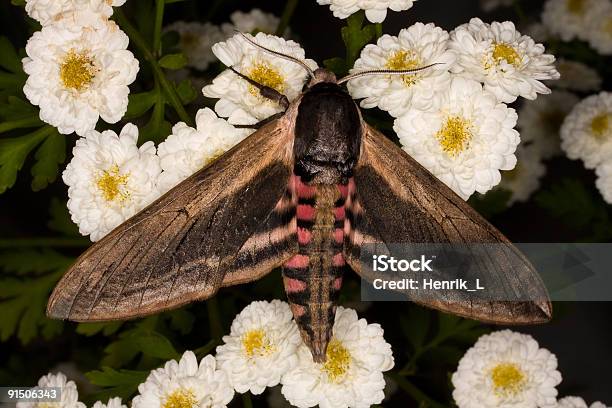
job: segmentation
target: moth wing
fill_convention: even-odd
[[[197,300],[205,299],[215,294],[220,287],[254,280],[280,265],[297,251],[295,227],[281,211],[289,210],[281,205],[293,168],[292,150],[293,138],[290,122],[282,118],[267,125],[244,140],[217,160],[181,183],[149,206],[119,226],[80,256],[54,289],[47,307],[49,317],[83,321],[110,320],[137,317],[176,307]]]
[[[360,158],[354,172],[354,186],[349,188],[350,194],[347,204],[347,217],[351,224],[345,248],[346,261],[357,273],[370,282],[389,275],[373,271],[373,267],[359,261],[363,244],[375,244],[377,249],[389,252],[389,245],[395,243],[439,243],[460,244],[483,243],[489,244],[486,260],[470,266],[476,268],[477,275],[505,290],[509,296],[508,300],[489,300],[481,298],[477,293],[458,290],[428,292],[426,299],[416,295],[414,301],[435,309],[491,323],[515,324],[545,322],[551,318],[552,310],[547,291],[538,274],[530,263],[510,242],[505,236],[483,218],[461,198],[395,144],[373,128],[365,125]],[[435,272],[443,279],[452,280],[450,269]],[[409,272],[404,276],[412,277]]]

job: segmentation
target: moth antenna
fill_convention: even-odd
[[[422,67],[412,69],[400,70],[386,70],[382,69],[378,70],[370,70],[353,73],[346,76],[340,79],[337,83],[341,84],[360,77],[371,75],[404,75],[417,73],[438,65],[444,65],[444,63],[435,63]]]
[[[237,30],[233,30],[238,34],[239,34],[248,42],[252,45],[261,50],[272,55],[291,61],[298,64],[304,68],[308,73],[311,78],[314,78],[314,72],[306,63],[299,59],[267,48],[257,43],[243,33]]]

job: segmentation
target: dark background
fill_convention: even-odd
[[[611,351],[612,339],[612,303],[579,302],[555,304],[555,319],[549,324],[538,327],[520,327],[518,331],[533,334],[540,344],[557,355],[563,380],[559,387],[560,395],[580,395],[589,403],[598,400],[612,405]],[[66,189],[61,181],[38,193],[31,193],[26,175],[22,173],[16,186],[0,197],[0,239],[19,236],[33,237],[48,233],[45,226],[50,198],[54,196],[66,197]],[[385,33],[393,34],[417,21],[432,22],[448,30],[478,15],[487,21],[507,19],[518,21],[517,15],[511,7],[492,14],[485,14],[480,10],[477,0],[418,0],[410,11],[400,13],[390,12],[382,27]],[[313,0],[301,0],[290,26],[309,56],[320,63],[325,59],[344,54],[344,48],[339,33],[344,21],[331,16],[328,6],[320,6]],[[514,242],[576,242],[584,235],[577,232],[532,203],[516,206],[493,218],[492,222]],[[10,5],[9,0],[0,0],[0,35],[7,35],[21,48],[28,37],[27,26],[21,9]],[[255,7],[280,15],[285,4],[281,1],[229,0],[223,2],[213,18],[216,23],[226,22],[230,13],[237,9],[247,11]],[[548,163],[548,174],[543,181],[543,185],[562,174],[578,175],[590,188],[594,188],[594,175],[582,168],[581,164],[561,158]],[[194,16],[205,15],[209,8],[209,2],[188,1],[168,7],[168,21],[187,12]],[[401,313],[402,308],[392,302],[373,305],[379,322],[385,327],[385,316]],[[13,340],[0,345],[0,366],[8,357],[9,353],[28,353],[32,348],[23,349],[18,342]],[[527,18],[537,19],[535,11],[541,7],[541,1],[525,1]],[[604,89],[609,89],[610,78],[605,78]],[[126,5],[140,0],[129,0]]]

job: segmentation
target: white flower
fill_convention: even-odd
[[[480,4],[482,9],[487,12],[490,12],[500,7],[507,7],[512,5],[514,0],[480,0]]]
[[[596,167],[596,176],[597,174],[596,186],[600,192],[605,201],[612,204],[612,159],[608,159]]]
[[[492,93],[483,90],[481,84],[473,80],[457,77],[452,82],[448,90],[440,94],[441,104],[439,109],[430,111],[412,110],[394,122],[394,128],[404,149],[415,159],[463,198],[466,199],[476,191],[485,193],[500,182],[501,178],[499,170],[512,170],[516,163],[515,151],[520,140],[518,132],[514,129],[517,119],[516,112],[498,101]]]
[[[227,67],[232,66],[239,72],[260,83],[275,89],[285,95],[290,101],[298,97],[309,74],[299,64],[273,56],[260,50],[246,41],[239,33],[224,42],[218,43],[213,46],[213,52]],[[240,124],[253,124],[281,111],[279,104],[262,97],[257,89],[231,71],[226,70],[214,79],[212,84],[203,88],[203,94],[208,97],[221,99],[215,104],[215,111],[222,117],[228,117],[229,123]],[[260,45],[278,52],[295,57],[304,61],[311,69],[316,69],[317,65],[314,61],[305,59],[305,52],[297,43],[260,32],[256,36],[246,35]]]
[[[312,355],[303,343],[298,352],[300,363],[282,378],[282,393],[291,404],[300,408],[312,407],[318,404],[320,408],[365,407],[380,403],[384,397],[385,380],[382,373],[393,368],[394,362],[390,345],[383,339],[383,329],[377,324],[369,324],[363,319],[359,319],[354,310],[338,307],[336,313],[333,334],[326,353],[326,362],[321,364],[313,362]]]
[[[139,385],[138,390],[140,394],[132,400],[132,408],[194,407],[201,408],[223,408],[232,400],[234,393],[225,373],[216,367],[216,359],[209,354],[201,360],[199,364],[194,353],[190,351],[186,351],[178,363],[174,360],[167,362],[164,367],[153,370],[149,375],[144,383]]]
[[[555,387],[561,382],[561,375],[557,370],[557,358],[547,350],[539,347],[538,343],[530,336],[506,330],[482,336],[470,350],[460,360],[457,371],[452,375],[452,382],[454,386],[453,397],[459,408],[478,408],[501,407],[525,408],[552,407],[556,402],[557,391]]]
[[[47,403],[25,402],[18,402],[16,405],[17,408],[41,408],[49,406],[53,406],[55,408],[86,408],[85,404],[78,401],[78,393],[76,385],[73,381],[67,381],[66,377],[63,373],[51,374],[51,373],[40,378],[38,382],[38,387],[57,387],[61,389],[61,400],[52,404]]]
[[[587,29],[586,38],[591,46],[602,55],[612,55],[612,2],[606,1],[599,4],[588,12],[589,25],[585,28]]]
[[[442,63],[424,71],[414,74],[401,76],[397,75],[384,76],[380,75],[366,76],[349,81],[347,87],[352,96],[357,99],[362,98],[361,106],[365,108],[377,107],[388,112],[393,116],[398,117],[412,107],[423,109],[430,109],[436,106],[439,94],[449,87],[451,76],[448,70],[455,60],[455,53],[447,49],[449,34],[433,24],[416,23],[411,27],[401,30],[398,37],[387,35],[380,37],[376,45],[370,44],[365,47],[351,72],[357,72],[365,70],[387,69],[398,70],[418,68],[436,63]]]
[[[365,11],[366,18],[373,23],[380,23],[385,20],[387,13],[387,8],[397,12],[406,10],[411,8],[416,0],[317,0],[318,4],[323,5],[330,5],[330,9],[335,17],[344,19],[361,9]]]
[[[612,93],[604,92],[597,95],[593,95],[578,103],[566,118],[561,128],[562,149],[566,152],[569,158],[574,160],[579,159],[583,160],[585,167],[589,169],[594,168],[612,154]]]
[[[209,107],[198,111],[196,118],[197,129],[192,128],[182,122],[177,123],[172,129],[172,133],[158,147],[158,155],[160,159],[160,164],[163,171],[158,180],[158,185],[161,192],[167,191],[220,156],[243,139],[251,131],[244,129],[236,129],[226,121],[219,118]]]
[[[249,391],[253,394],[261,394],[265,389],[279,384],[282,376],[298,364],[296,350],[302,342],[289,305],[278,300],[272,302],[260,301],[253,302],[239,313],[232,323],[230,335],[222,337],[225,344],[217,347],[217,360],[220,368],[228,374],[229,380],[237,392],[242,393]]]
[[[606,408],[606,405],[600,402],[596,402],[588,406],[586,402],[580,397],[569,396],[558,400],[554,408]]]
[[[540,187],[540,180],[546,171],[546,167],[542,163],[542,158],[541,151],[532,143],[527,145],[519,145],[516,152],[517,160],[517,165],[513,170],[502,173],[502,180],[499,187],[512,193],[508,202],[508,207],[517,202],[525,202]]]
[[[247,13],[240,11],[236,11],[231,14],[230,17],[232,24],[227,23],[222,26],[223,30],[228,38],[234,35],[234,29],[243,33],[250,33],[254,35],[258,32],[263,32],[269,34],[274,34],[280,22],[279,18],[273,14],[264,12],[257,8],[256,8]],[[287,36],[288,32],[286,31],[282,36]]]
[[[458,53],[458,62],[453,66],[453,71],[484,83],[485,89],[495,94],[500,101],[508,103],[513,102],[520,96],[529,99],[535,99],[538,93],[543,94],[550,93],[550,90],[540,81],[559,78],[559,74],[554,66],[555,56],[546,53],[543,44],[537,44],[529,37],[518,32],[512,22],[494,22],[489,25],[474,17],[470,22],[455,29],[451,34],[450,47]]]
[[[89,11],[100,14],[101,17],[107,18],[111,16],[113,12],[112,7],[117,7],[124,4],[126,0],[26,0],[25,9],[29,16],[38,21],[44,26],[52,23],[60,19],[71,12],[76,12]]]
[[[557,68],[561,75],[560,79],[551,84],[556,87],[565,89],[578,91],[582,92],[600,90],[602,83],[602,79],[596,70],[583,63],[564,59],[558,59]]]
[[[225,36],[219,27],[209,23],[189,22],[177,21],[164,28],[165,31],[175,31],[180,35],[179,45],[181,50],[188,60],[188,66],[201,70],[207,69],[210,63],[214,61],[215,57],[212,51],[213,44],[223,40]]]
[[[550,33],[548,29],[545,25],[540,22],[535,22],[528,25],[524,28],[523,33],[524,34],[534,39],[534,41],[541,43],[548,41],[550,38]]]
[[[97,241],[117,226],[150,203],[159,195],[155,182],[161,171],[153,142],[148,142],[138,148],[136,144],[138,137],[138,129],[133,124],[126,124],[118,137],[114,131],[108,130],[103,132],[91,131],[77,141],[73,151],[73,158],[63,173],[63,180],[68,186],[68,206],[72,219],[78,226],[81,234],[90,235],[91,241]]]
[[[76,29],[68,25],[53,25],[45,27],[30,38],[26,46],[28,57],[23,59],[24,71],[29,75],[23,90],[31,103],[40,107],[40,119],[58,128],[60,133],[67,134],[74,132],[82,136],[88,131],[94,129],[99,117],[109,123],[115,123],[121,119],[127,109],[129,90],[128,85],[134,81],[139,69],[138,61],[127,48],[128,38],[113,21],[99,26]]]
[[[589,13],[590,10],[597,9],[609,0],[547,0],[544,6],[542,14],[542,20],[552,34],[559,36],[563,41],[569,41],[575,38],[585,39],[592,23],[593,14]]]
[[[102,403],[101,401],[97,401],[93,406],[92,408],[127,408],[127,405],[123,404],[121,398],[117,397],[113,397],[115,398],[110,398],[106,404]]]
[[[552,94],[543,96],[533,101],[526,101],[519,110],[518,119],[518,126],[521,133],[521,140],[527,142],[533,142],[541,152],[544,159],[551,158],[561,153],[560,142],[560,129],[563,122],[574,106],[579,102],[579,98],[572,93],[561,91],[554,91]]]

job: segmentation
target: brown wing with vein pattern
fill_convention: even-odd
[[[391,243],[499,243],[498,252],[493,251],[486,261],[478,264],[478,273],[516,297],[517,301],[484,301],[472,293],[463,291],[435,292],[429,300],[414,300],[436,309],[488,322],[510,324],[545,322],[550,319],[552,312],[546,289],[537,273],[529,262],[505,237],[451,190],[402,150],[383,135],[366,125],[363,139],[360,159],[354,171],[354,186],[347,201],[347,219],[352,223],[346,245],[346,258],[350,266],[366,280],[372,281],[381,275],[360,262],[361,247],[365,244],[377,244],[385,248]],[[453,275],[444,277],[453,280]]]
[[[291,211],[291,206],[281,205],[293,168],[292,149],[293,139],[288,120],[280,119],[254,133],[213,163],[183,182],[145,209],[121,225],[79,257],[54,290],[48,304],[47,313],[50,317],[82,321],[122,319],[143,316],[213,296],[220,287],[257,279],[298,252],[295,223],[291,216],[282,212]]]

